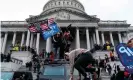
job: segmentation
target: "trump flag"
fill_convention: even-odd
[[[116,46],[116,51],[120,60],[122,64],[129,73],[133,73],[133,48],[127,46],[127,44],[123,43],[121,43]]]
[[[38,31],[35,26],[34,24],[30,24],[29,29],[30,32],[38,32]]]
[[[52,23],[54,24],[50,24],[49,27],[51,29],[43,32],[43,36],[45,40],[54,35],[58,33],[59,31],[60,33],[60,30],[56,23]]]

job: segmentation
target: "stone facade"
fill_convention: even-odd
[[[120,42],[124,42],[126,43],[129,39],[133,38],[133,26],[131,26],[125,21],[109,21],[111,20],[105,21],[101,20],[94,15],[90,15],[86,14],[83,5],[77,0],[49,0],[46,4],[43,9],[43,11],[40,15],[32,16],[31,16],[24,21],[1,21],[1,35],[2,33],[1,42],[1,53],[5,54],[9,52],[10,48],[11,43],[12,44],[14,45],[18,40],[21,44],[21,46],[24,45],[32,47],[36,49],[38,54],[40,53],[38,52],[44,48],[49,52],[50,50],[51,52],[52,46],[50,37],[46,42],[42,37],[41,34],[37,33],[30,33],[28,30],[28,23],[37,21],[44,20],[48,18],[55,18],[58,25],[62,29],[66,27],[70,24],[72,24],[73,29],[75,33],[74,41],[73,42],[71,46],[72,49],[79,48],[85,48],[90,49],[92,48],[94,44],[98,44],[103,45],[106,41],[110,41],[114,46]]]

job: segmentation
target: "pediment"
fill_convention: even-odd
[[[55,18],[57,20],[89,20],[87,18],[76,14],[65,11],[58,11],[60,12],[56,12],[50,15],[45,17],[46,18]]]
[[[67,10],[59,10],[55,11],[45,14],[37,16],[32,17],[27,20],[30,20],[31,23],[31,21],[34,22],[31,20],[37,20],[38,21],[47,19],[51,18],[55,18],[57,20],[83,20],[84,21],[85,20],[93,22],[98,22],[99,20],[99,19],[93,16],[90,16],[85,13],[71,12],[73,11]]]

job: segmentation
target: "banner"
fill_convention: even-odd
[[[128,45],[124,43],[120,43],[120,44],[116,46],[116,51],[120,60],[122,64],[129,73],[133,73],[133,48],[126,46]]]
[[[58,24],[54,23],[50,25],[49,26],[50,30],[48,30],[43,32],[43,36],[45,40],[50,37],[58,33],[59,31],[60,33],[60,30],[57,25]]]

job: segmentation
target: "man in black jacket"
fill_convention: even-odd
[[[62,41],[61,38],[60,33],[57,33],[57,34],[53,36],[52,40],[54,49],[55,58],[58,59],[59,59],[59,58],[60,52],[59,54],[61,42]]]

